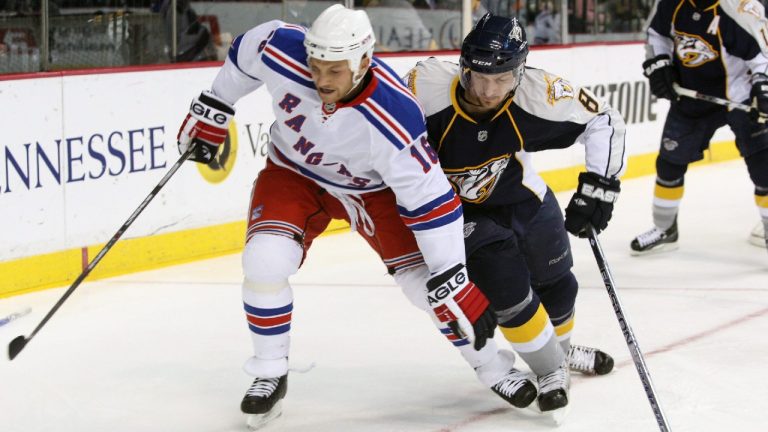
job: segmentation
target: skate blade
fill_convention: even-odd
[[[282,401],[278,401],[275,405],[269,412],[262,414],[245,414],[246,419],[246,423],[249,429],[253,431],[261,429],[265,426],[270,422],[278,417],[282,414]]]
[[[679,249],[679,245],[675,242],[673,243],[665,243],[650,249],[643,251],[637,251],[633,249],[630,249],[630,256],[642,256],[651,255],[659,253],[673,251]]]
[[[560,426],[564,423],[567,416],[570,411],[571,404],[570,403],[565,406],[561,408],[555,410],[544,412],[543,414],[549,417],[556,426]]]
[[[570,411],[570,402],[565,406],[561,408],[549,411],[541,411],[538,406],[539,405],[535,402],[524,409],[530,412],[533,412],[539,415],[544,419],[546,419],[551,422],[558,427],[564,423],[565,419]]]

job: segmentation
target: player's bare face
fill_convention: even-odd
[[[314,82],[319,96],[324,103],[335,103],[340,101],[343,97],[349,93],[352,88],[353,80],[353,74],[349,67],[349,62],[345,60],[333,61],[327,61],[309,58],[308,62],[312,78]]]
[[[518,80],[514,71],[510,71],[498,74],[484,74],[472,71],[469,83],[469,91],[466,92],[465,96],[468,101],[480,108],[488,110],[494,109],[500,105],[515,88]]]

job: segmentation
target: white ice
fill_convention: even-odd
[[[7,432],[155,432],[217,432],[246,430],[238,405],[251,380],[240,369],[251,350],[240,297],[240,259],[234,255],[83,284],[15,360],[0,359],[0,431]],[[649,228],[653,176],[626,181],[612,223],[601,238],[625,312],[643,352],[661,405],[675,431],[765,431],[765,412],[768,407],[768,343],[768,253],[745,240],[758,219],[752,187],[742,160],[690,169],[680,219],[680,250],[671,253],[638,258],[628,256],[630,238]],[[358,432],[551,431],[555,426],[528,410],[515,410],[482,386],[454,349],[435,330],[426,315],[409,305],[374,254],[355,233],[319,238],[294,281],[295,297],[290,364],[298,371],[291,372],[283,415],[264,431]],[[603,348],[615,357],[618,368],[605,377],[573,377],[570,414],[558,431],[652,431],[658,429],[586,240],[572,239],[580,288],[574,342]],[[34,313],[0,328],[0,347],[19,334],[28,335],[67,287],[0,300],[0,317],[31,305]],[[564,206],[571,193],[561,193],[557,196]],[[500,346],[508,344],[497,334]]]

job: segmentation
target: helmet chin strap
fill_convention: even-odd
[[[352,92],[353,90],[357,88],[365,76],[368,70],[369,70],[369,66],[363,70],[358,72],[357,74],[353,75],[352,83],[352,87],[348,93]]]
[[[359,72],[358,74],[353,76],[352,85],[349,91],[346,92],[339,100],[340,102],[348,99],[352,99],[351,95],[356,95],[359,91],[363,83],[363,79],[366,75],[367,71],[371,68],[365,68],[364,70]]]
[[[350,90],[345,93],[340,99],[340,101],[347,99],[351,95],[356,93],[361,85],[366,74],[370,68],[370,65],[363,70],[359,70],[360,65],[366,56],[364,56],[354,65],[352,60],[348,60],[349,65],[351,70],[354,70],[353,66],[358,69],[358,73],[353,73],[352,84]]]

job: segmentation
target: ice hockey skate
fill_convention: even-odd
[[[754,228],[751,232],[749,238],[749,243],[756,246],[764,248],[768,247],[768,240],[765,236],[765,229],[762,222],[759,222]]]
[[[568,364],[570,371],[579,372],[586,375],[604,375],[610,373],[613,369],[614,365],[614,361],[612,357],[606,353],[594,348],[578,345],[571,345],[567,357]]]
[[[570,381],[570,374],[567,362],[564,362],[558,369],[548,374],[538,377],[539,390],[538,399],[538,406],[542,413],[550,414],[558,425],[567,412],[566,408],[568,404]]]
[[[256,378],[244,397],[241,403],[241,410],[246,416],[246,422],[250,430],[256,430],[261,428],[282,414],[281,400],[284,398],[287,390],[287,374],[277,378]]]
[[[517,408],[524,408],[530,405],[537,396],[537,391],[536,387],[530,378],[530,374],[519,370],[515,368],[511,368],[503,378],[497,383],[491,387],[492,391]]]
[[[678,232],[676,220],[668,230],[663,230],[656,227],[636,237],[631,243],[631,255],[637,256],[661,252],[674,250],[678,249]]]

